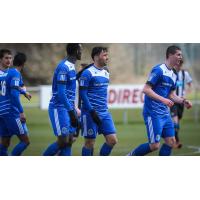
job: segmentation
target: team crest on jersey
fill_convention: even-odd
[[[89,129],[88,131],[88,135],[93,135],[94,132],[93,129]]]
[[[156,135],[156,141],[160,141],[160,135]]]
[[[63,134],[67,134],[69,131],[70,130],[66,127],[63,127],[61,131]]]

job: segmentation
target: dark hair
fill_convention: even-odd
[[[0,59],[2,59],[6,53],[7,54],[12,55],[11,51],[8,49],[1,49],[0,52]]]
[[[175,55],[173,54],[175,54],[177,50],[181,50],[178,46],[172,45],[174,46],[169,46],[166,51],[166,58],[170,57],[169,56],[169,54]]]
[[[80,48],[80,44],[78,43],[68,43],[66,47],[66,50],[68,55],[73,55],[71,56],[76,55],[78,49]]]
[[[101,52],[104,51],[102,52],[106,52],[109,50],[105,47],[94,47],[92,50],[91,56],[94,61],[94,58],[97,54],[97,56],[100,55]]]
[[[17,53],[14,58],[13,63],[14,66],[20,66],[24,65],[25,61],[26,63],[27,58],[25,54],[23,53]]]

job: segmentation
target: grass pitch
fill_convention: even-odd
[[[111,112],[113,115],[117,131],[117,134],[119,142],[115,147],[112,152],[112,156],[124,156],[135,147],[142,143],[147,142],[146,136],[146,132],[141,113],[140,109],[136,110],[127,110],[125,114],[127,115],[127,122],[125,125],[123,122],[124,111],[120,110],[112,110]],[[27,126],[28,126],[31,143],[27,150],[25,151],[23,155],[30,156],[40,156],[49,144],[55,140],[55,136],[54,136],[49,122],[48,115],[47,111],[42,111],[37,108],[26,108],[25,111],[27,118]],[[180,137],[183,144],[183,148],[172,151],[174,156],[184,156],[182,155],[193,156],[200,155],[200,123],[194,121],[194,110],[189,111],[187,109],[185,112],[184,118],[181,123]],[[80,156],[83,142],[83,138],[80,136],[73,146],[73,156]],[[94,155],[98,155],[99,150],[104,141],[103,136],[99,135],[96,141],[95,150]],[[11,146],[9,150],[17,143],[17,137],[13,136]],[[154,153],[149,155],[157,155],[158,151]]]

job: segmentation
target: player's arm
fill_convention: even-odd
[[[187,86],[186,90],[186,94],[191,93],[192,89],[192,81],[193,81],[191,76],[188,71],[185,71],[185,79]]]
[[[172,91],[171,92],[169,96],[170,99],[174,102],[180,104],[182,104],[188,109],[192,107],[192,103],[188,100],[184,98],[182,98],[176,95],[175,91],[174,90]]]
[[[97,125],[100,125],[101,124],[101,120],[98,115],[97,113],[92,106],[88,98],[88,89],[89,83],[91,79],[91,75],[89,71],[84,71],[80,78],[80,97],[82,101],[83,101],[86,108],[90,113],[92,117],[92,118]]]
[[[21,73],[20,75],[20,86],[19,91],[20,89],[20,94],[24,95],[29,101],[30,101],[32,97],[30,93],[28,92],[27,91],[22,78]]]
[[[160,79],[162,75],[162,73],[160,69],[158,68],[153,68],[145,85],[143,89],[143,93],[151,98],[161,102],[166,105],[170,107],[173,106],[174,103],[169,99],[163,97],[154,92],[152,88],[157,84]]]
[[[166,105],[170,107],[172,107],[174,103],[169,99],[163,97],[159,95],[152,90],[152,86],[148,83],[146,83],[143,89],[143,93],[152,98],[153,99],[154,99],[161,102]]]
[[[20,89],[19,83],[20,79],[19,74],[16,73],[16,75],[15,73],[11,79],[11,86],[10,84],[11,90],[11,102],[13,106],[14,106],[19,110],[20,114],[20,120],[23,122],[27,121],[26,120],[26,119],[23,108],[20,101],[20,91],[19,87]]]
[[[20,94],[24,95],[29,101],[31,100],[32,96],[29,92],[28,93],[25,86],[24,86],[19,88],[20,92]]]
[[[63,105],[64,103],[64,105],[68,112],[70,117],[71,123],[71,124],[73,127],[77,127],[78,125],[78,121],[77,116],[74,109],[72,107],[65,93],[66,89],[67,79],[67,72],[65,71],[61,71],[58,75],[57,79],[58,95],[59,100]]]

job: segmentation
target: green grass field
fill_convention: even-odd
[[[119,142],[118,143],[113,150],[112,155],[115,156],[125,156],[128,152],[141,143],[146,142],[146,135],[145,126],[141,114],[141,110],[127,110],[128,120],[128,124],[123,124],[123,110],[112,110],[113,117],[116,125],[118,138]],[[27,123],[30,135],[31,144],[28,148],[24,153],[24,155],[29,156],[36,156],[41,155],[45,148],[51,143],[55,140],[55,136],[54,136],[49,122],[48,115],[47,111],[42,111],[37,108],[26,108],[25,110],[27,118]],[[174,150],[173,155],[191,155],[193,156],[200,155],[200,122],[194,122],[193,115],[194,110],[186,111],[184,118],[181,124],[181,129],[180,136],[182,141],[184,145],[182,149],[178,150]],[[76,142],[73,146],[73,155],[77,156],[81,156],[81,150],[83,142],[83,138],[80,136]],[[95,155],[98,155],[98,151],[104,140],[104,138],[100,135],[97,139],[95,150]],[[17,138],[13,137],[10,150],[17,142]],[[156,153],[150,155],[157,155],[157,151]]]

